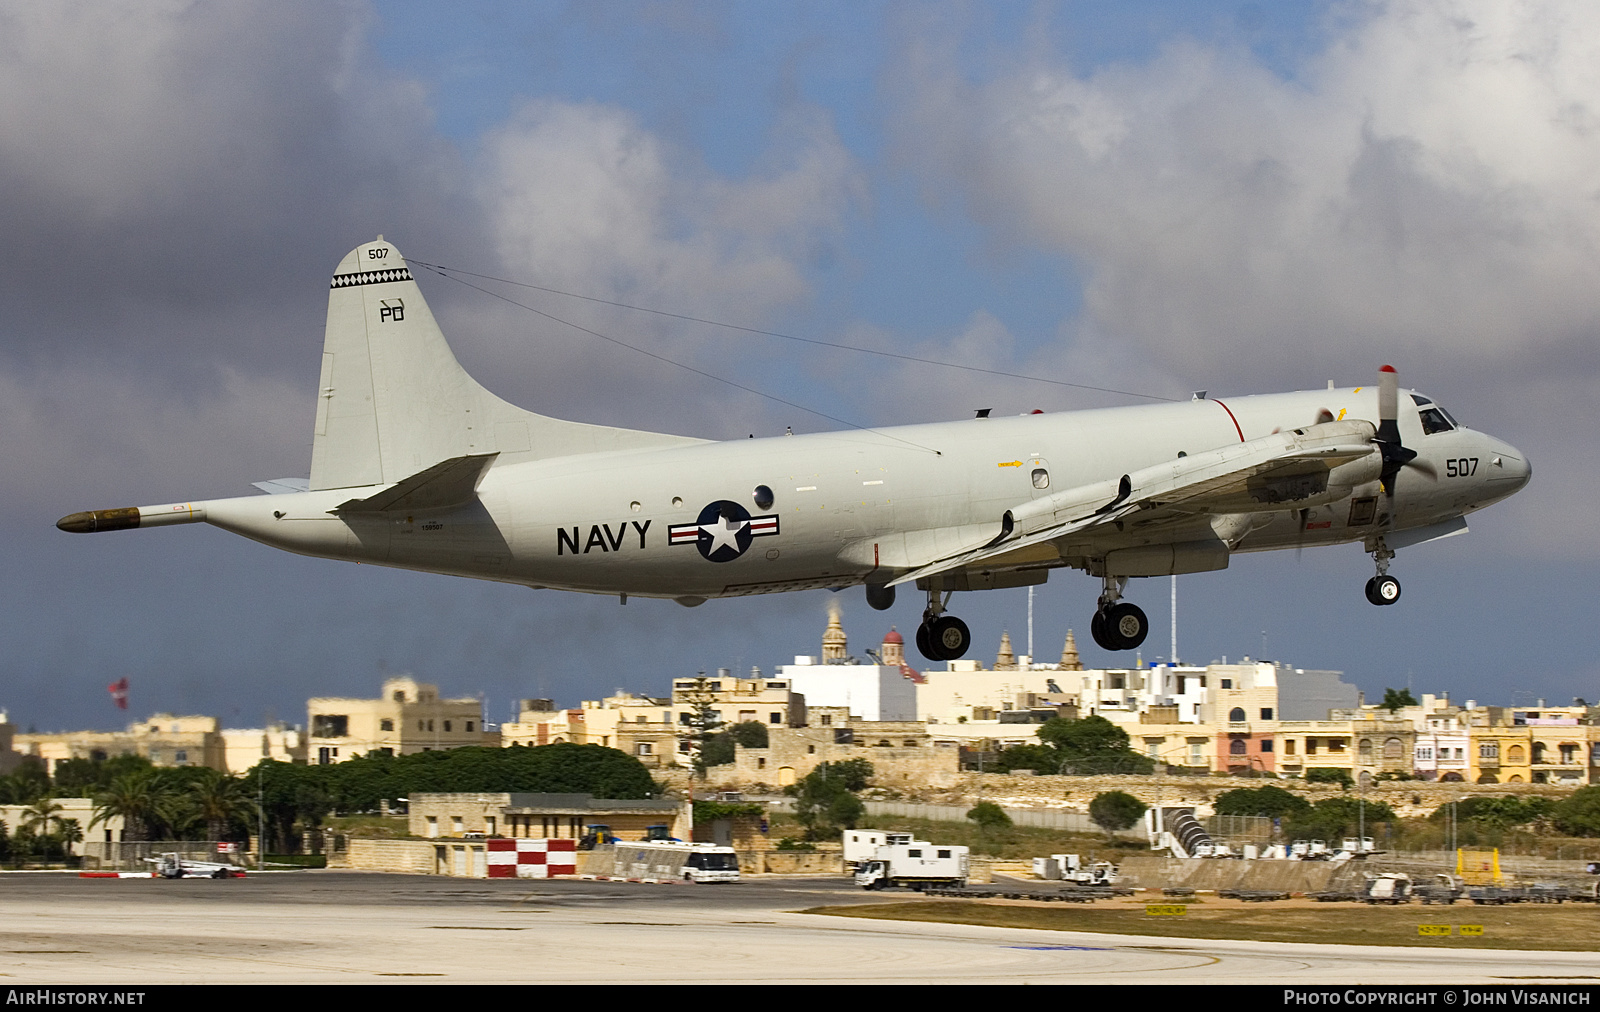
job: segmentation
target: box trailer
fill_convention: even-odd
[[[617,842],[614,846],[614,876],[619,878],[664,881],[688,881],[701,883],[734,882],[740,879],[738,857],[733,848],[714,844],[671,841],[646,841],[642,842]]]
[[[888,843],[877,847],[872,858],[861,863],[855,874],[856,884],[867,889],[882,889],[902,886],[918,889],[932,885],[964,887],[968,876],[969,852],[968,847],[935,845],[925,841],[910,840],[906,842]]]

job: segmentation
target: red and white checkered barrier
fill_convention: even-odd
[[[576,875],[576,839],[525,839],[491,838],[486,841],[487,874],[491,878],[546,878],[558,875]]]

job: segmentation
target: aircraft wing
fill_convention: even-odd
[[[338,513],[386,512],[443,508],[461,505],[472,498],[483,476],[499,453],[460,456],[448,459],[410,476],[376,494],[364,499],[352,499],[340,504],[333,512]]]
[[[1156,464],[1122,476],[1121,480],[1100,482],[1029,501],[1005,512],[988,542],[926,563],[890,582],[890,587],[980,562],[1034,545],[1119,521],[1133,514],[1143,514],[1142,521],[1176,520],[1207,513],[1261,512],[1296,509],[1328,489],[1328,476],[1338,466],[1366,458],[1376,459],[1371,437],[1375,427],[1364,421],[1322,423]]]

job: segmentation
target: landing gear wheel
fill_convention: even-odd
[[[969,648],[971,641],[970,631],[963,621],[951,615],[944,615],[934,620],[929,630],[930,643],[939,655],[936,659],[949,661],[961,658]]]
[[[1365,588],[1366,597],[1372,604],[1381,606],[1394,604],[1401,596],[1401,587],[1399,581],[1391,575],[1376,576],[1368,581]]]
[[[1124,602],[1113,606],[1105,614],[1104,625],[1109,638],[1119,643],[1115,649],[1129,650],[1137,648],[1144,642],[1149,630],[1149,622],[1144,612],[1134,604]]]
[[[936,654],[930,638],[929,622],[925,620],[919,625],[915,634],[915,640],[918,651],[925,659],[937,661],[941,659]]]
[[[1097,610],[1091,619],[1090,628],[1092,638],[1097,645],[1106,650],[1113,650],[1120,649],[1108,638],[1105,620],[1105,614],[1103,610]]]

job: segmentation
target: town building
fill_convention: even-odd
[[[863,759],[873,764],[875,782],[880,786],[951,786],[960,769],[960,743],[931,736],[925,723],[918,721],[878,721],[861,719],[845,707],[807,707],[807,724],[769,728],[767,748],[736,747],[734,764],[712,768],[707,774],[719,782],[768,784],[781,787],[791,785],[821,764]]]
[[[305,735],[300,727],[281,723],[275,723],[263,728],[241,729],[222,729],[220,733],[223,740],[225,770],[232,774],[242,774],[263,761],[269,761],[305,764],[307,756]]]
[[[121,732],[90,731],[14,734],[14,748],[25,756],[34,756],[43,762],[47,773],[54,776],[56,765],[64,759],[104,760],[118,755],[137,755],[147,759],[155,766],[203,766],[227,772],[225,743],[215,717],[158,713],[143,721],[131,723]]]
[[[423,838],[506,837],[542,839],[580,839],[595,826],[604,826],[609,836],[632,841],[648,839],[652,833],[688,840],[693,830],[692,805],[686,800],[664,799],[598,799],[589,794],[520,793],[415,793],[410,794],[408,821],[410,835]]]
[[[778,673],[809,706],[844,707],[861,719],[876,721],[904,721],[917,719],[920,674],[904,662],[904,639],[894,628],[887,632],[871,664],[850,656],[838,612],[833,611],[825,631],[822,657],[796,655],[793,664],[780,666]]]
[[[398,755],[468,746],[499,746],[499,733],[485,728],[480,701],[474,698],[440,699],[437,687],[406,675],[385,680],[378,699],[319,697],[308,700],[307,761],[317,764],[337,763],[369,753]]]

